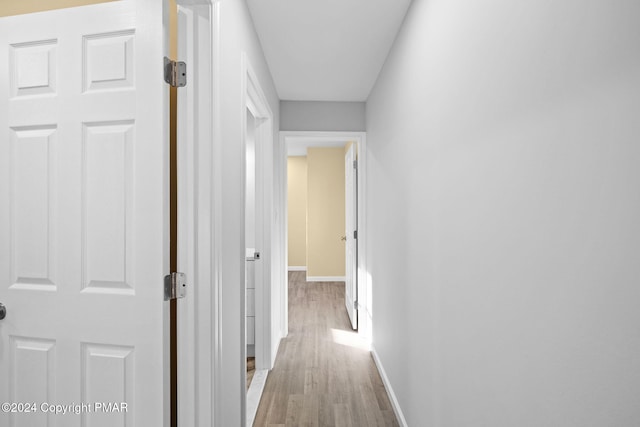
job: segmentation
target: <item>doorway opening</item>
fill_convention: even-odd
[[[279,338],[272,333],[272,325],[273,295],[278,295],[277,282],[272,280],[272,239],[273,205],[272,201],[273,187],[273,115],[263,91],[247,57],[243,54],[242,63],[242,72],[243,92],[245,96],[245,110],[242,116],[242,140],[244,148],[243,176],[244,224],[243,243],[245,249],[244,258],[244,278],[241,290],[243,305],[241,309],[241,320],[244,332],[241,342],[242,372],[243,383],[247,384],[247,366],[254,365],[255,369],[248,374],[252,376],[246,395],[243,395],[242,408],[246,415],[246,425],[252,425],[267,377],[268,371],[273,365],[274,356]]]
[[[261,175],[256,163],[256,145],[255,136],[257,121],[250,109],[246,109],[245,163],[245,289],[245,322],[247,373],[247,389],[255,372],[256,340],[256,286],[262,286],[262,264],[260,256],[260,251],[262,247],[263,221],[256,221],[261,215],[263,210],[261,197],[263,193],[257,189],[257,175]]]
[[[280,145],[283,166],[280,171],[282,182],[281,208],[283,213],[280,236],[283,253],[284,271],[306,271],[306,281],[345,281],[345,307],[353,328],[357,330],[361,339],[370,342],[371,332],[371,288],[366,261],[365,245],[366,233],[365,199],[366,191],[366,134],[362,132],[281,132]],[[293,174],[300,173],[301,158],[305,158],[310,152],[324,158],[331,157],[334,171],[328,175],[342,174],[342,191],[337,198],[323,200],[322,196],[316,201],[306,199],[307,208],[298,206],[300,194],[289,196],[289,181],[293,192],[300,183],[299,177],[289,180],[289,164]],[[332,203],[339,208],[340,225],[329,230],[315,230],[313,211],[324,203]],[[342,263],[339,270],[326,265],[319,266],[314,260],[319,250],[326,254],[328,249],[322,249],[323,244],[335,248],[339,242],[339,253],[334,265]],[[288,296],[285,292],[281,321],[283,336],[288,335]],[[307,199],[317,186],[313,183],[324,179],[309,177]],[[302,209],[304,217],[302,221],[303,232],[300,228],[301,221],[289,215],[299,215]],[[317,169],[316,162],[309,157],[307,167]],[[312,242],[314,235],[325,235],[325,240]],[[322,226],[326,226],[326,215],[319,215],[323,217]],[[301,241],[305,246],[304,250],[300,250]],[[325,192],[333,192],[325,186]],[[288,282],[288,272],[284,278]]]

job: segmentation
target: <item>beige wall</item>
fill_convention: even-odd
[[[341,238],[345,231],[345,196],[344,147],[336,148],[307,148],[307,177],[308,181],[307,222],[307,276],[345,276],[345,245]]]
[[[41,11],[58,9],[92,4],[109,2],[115,0],[0,0],[0,16],[9,16],[37,12]]]
[[[307,158],[303,156],[288,157],[287,172],[288,170],[288,266],[306,266],[307,247]]]

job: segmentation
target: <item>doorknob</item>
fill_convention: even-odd
[[[346,241],[347,240],[346,236],[342,236],[341,239],[342,241]]]
[[[0,320],[4,319],[6,316],[6,308],[1,302],[0,304]]]

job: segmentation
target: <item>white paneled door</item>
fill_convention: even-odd
[[[358,311],[357,306],[358,294],[357,269],[357,175],[355,147],[355,143],[352,143],[347,150],[345,157],[345,234],[346,238],[345,257],[345,301],[346,307],[353,329],[357,329],[358,325]]]
[[[163,302],[163,276],[168,273],[168,89],[163,79],[162,66],[166,48],[165,5],[161,0],[127,0],[0,19],[0,300],[7,308],[6,318],[0,321],[0,401],[15,404],[0,411],[0,426],[116,427],[121,426],[155,427],[168,426],[168,303]]]

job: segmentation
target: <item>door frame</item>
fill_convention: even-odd
[[[279,337],[274,340],[272,332],[272,295],[277,293],[272,280],[273,190],[273,114],[260,83],[247,55],[243,51],[241,59],[241,92],[242,96],[241,131],[242,151],[246,156],[248,135],[247,128],[247,111],[254,116],[255,130],[253,135],[255,148],[255,250],[260,252],[260,259],[254,261],[256,278],[255,293],[255,371],[267,371],[273,368],[277,349],[279,342]],[[242,283],[241,290],[241,348],[243,384],[246,384],[246,362],[247,352],[246,329],[246,282],[245,277],[247,260],[243,259]],[[248,408],[247,393],[241,395],[241,408],[245,425],[252,424],[258,408],[259,397]],[[243,218],[246,202],[246,161],[242,161],[242,182]],[[242,247],[246,249],[246,239],[243,220]]]
[[[236,418],[223,405],[232,383],[238,380],[243,391],[240,395],[241,425],[246,425],[245,365],[238,363],[242,372],[229,372],[229,355],[236,351],[223,346],[223,321],[226,310],[223,306],[223,241],[233,238],[244,248],[244,234],[230,237],[222,227],[223,206],[229,197],[223,190],[223,164],[225,148],[221,130],[222,104],[221,69],[221,0],[178,0],[178,59],[187,62],[187,86],[178,91],[178,248],[178,269],[187,274],[187,293],[185,298],[178,301],[178,425],[206,427],[223,425],[228,418]],[[263,117],[266,124],[256,136],[256,143],[264,144],[262,164],[266,178],[263,183],[265,234],[262,250],[266,285],[276,283],[270,276],[273,269],[269,263],[272,248],[273,200],[273,114],[247,57],[243,55],[240,72],[242,101],[240,107],[242,132],[246,132],[246,110],[249,102],[256,117]],[[266,363],[272,368],[280,337],[272,332],[272,295],[265,289],[262,306],[265,320],[262,334]],[[241,315],[240,328],[244,330],[244,314],[245,293],[243,289],[238,309]],[[246,354],[246,338],[241,333],[241,355]],[[244,265],[245,250],[238,253]],[[239,279],[244,281],[244,270]]]
[[[358,149],[357,144],[351,144],[347,149],[345,146],[345,163],[344,167],[345,173],[345,236],[345,304],[352,328],[357,330],[359,326],[358,316],[359,308],[352,303],[359,302],[357,268],[358,238],[354,236],[354,232],[357,233],[358,227],[357,215],[358,209],[357,194],[358,170],[353,163],[357,161],[357,153]],[[355,256],[355,272],[349,264],[354,264],[353,259]],[[355,290],[351,296],[353,300],[348,300],[347,295],[351,295],[354,288]],[[346,162],[348,157],[349,163]]]
[[[277,173],[280,186],[280,193],[277,197],[281,213],[278,223],[278,247],[280,251],[281,263],[279,269],[284,272],[283,283],[284,292],[280,295],[282,307],[280,315],[280,326],[283,338],[288,335],[288,195],[287,166],[288,148],[293,145],[302,146],[323,146],[321,144],[341,142],[346,143],[352,141],[356,143],[358,168],[357,199],[358,210],[357,214],[358,226],[358,251],[357,259],[359,326],[358,333],[366,342],[370,342],[372,334],[371,283],[366,253],[367,225],[366,217],[367,165],[367,155],[366,132],[288,131],[281,131],[278,148],[281,165]]]
[[[220,84],[220,0],[178,0],[178,59],[187,63],[187,86],[178,90],[177,170],[178,188],[178,215],[177,270],[187,274],[187,288],[186,297],[177,301],[178,373],[178,425],[200,427],[221,425],[222,410],[221,397],[224,393],[220,379],[222,374],[221,330],[222,326],[221,229],[221,187]]]

